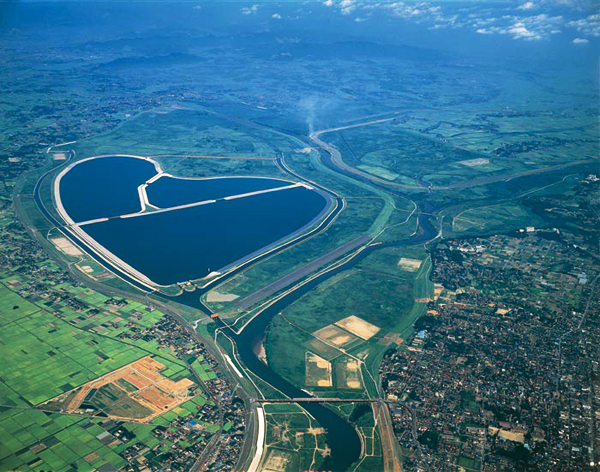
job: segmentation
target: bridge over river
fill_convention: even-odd
[[[326,403],[333,402],[340,403],[384,403],[387,401],[383,399],[353,398],[351,399],[345,398],[318,397],[307,397],[303,398],[272,399],[260,399],[252,398],[250,402],[257,403]]]

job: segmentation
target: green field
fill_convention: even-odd
[[[24,299],[15,293],[7,289],[4,285],[0,285],[0,326],[6,325],[40,311],[40,308]]]
[[[146,352],[134,349],[124,349],[122,343],[74,328],[67,323],[45,312],[39,312],[5,326],[0,334],[0,355],[5,360],[3,370],[3,380],[1,384],[0,403],[11,405],[36,405],[106,373],[123,366],[143,356]]]
[[[325,444],[324,439],[325,435],[319,430],[315,430],[321,426],[295,404],[265,404],[266,428],[266,452],[262,464],[263,470],[281,470],[290,471],[314,469],[323,461]],[[285,469],[275,468],[277,464]]]
[[[57,414],[49,414],[34,410],[4,410],[1,415],[0,426],[3,439],[0,449],[0,460],[3,470],[36,471],[48,469],[59,472],[72,470],[89,471],[108,463],[117,468],[126,465],[126,460],[118,454],[123,448],[109,447],[96,437],[106,431],[101,425],[102,420],[94,420]]]
[[[414,322],[424,311],[427,297],[433,293],[433,286],[428,277],[430,266],[428,261],[414,272],[405,271],[397,264],[402,257],[425,258],[423,248],[390,248],[372,253],[354,268],[331,277],[284,310],[281,316],[275,317],[269,330],[266,343],[267,357],[273,369],[296,384],[305,385],[305,352],[310,351],[334,363],[333,388],[309,387],[316,392],[325,391],[327,395],[358,396],[373,391],[374,385],[363,365],[360,379],[364,382],[358,390],[345,387],[346,373],[337,366],[343,360],[345,351],[363,360],[372,374],[377,374],[379,356],[400,337],[405,338],[410,334]],[[313,333],[350,315],[354,315],[380,328],[379,332],[366,341],[347,332],[346,337],[349,341],[337,347],[329,342],[324,342],[314,337]],[[278,356],[277,352],[286,352],[287,356]]]
[[[453,218],[452,230],[457,234],[481,234],[496,231],[507,231],[517,229],[522,229],[528,226],[534,226],[543,221],[519,204],[507,203],[507,204],[493,205],[470,209],[462,212]]]
[[[146,355],[153,355],[167,367],[161,374],[177,379],[185,370],[185,364],[170,350],[161,349],[155,341],[131,340],[122,335],[132,333],[132,327],[142,329],[153,325],[165,315],[133,300],[115,300],[86,288],[64,282],[54,285],[45,298],[33,295],[35,291],[28,278],[18,274],[5,274],[0,287],[0,298],[3,302],[0,338],[0,355],[4,361],[0,386],[0,436],[4,439],[0,445],[0,469],[5,470],[34,471],[44,470],[63,471],[91,471],[107,464],[119,468],[127,463],[121,452],[138,441],[151,448],[161,443],[151,432],[158,424],[167,425],[176,418],[198,414],[197,407],[206,404],[205,396],[200,395],[154,420],[152,425],[125,423],[125,427],[137,436],[130,442],[115,441],[111,433],[114,423],[105,420],[53,412],[53,404],[39,405],[50,399]],[[138,404],[119,397],[120,390],[108,385],[99,390],[94,400],[112,409],[111,413],[145,417],[145,408]],[[208,372],[209,366],[198,360],[196,367]],[[123,384],[126,389],[136,389],[131,385]],[[207,425],[207,431],[213,429],[215,425]]]
[[[284,141],[274,146],[266,141],[259,131],[249,133],[246,127],[229,122],[203,110],[199,107],[186,105],[170,107],[142,113],[128,120],[109,132],[78,142],[75,148],[79,156],[84,157],[93,155],[126,153],[146,156],[151,155],[198,155],[221,156],[273,157],[279,149],[291,150]]]
[[[469,166],[461,163],[491,157],[484,154],[471,151],[461,147],[454,146],[446,141],[429,137],[412,131],[396,121],[390,121],[324,134],[324,140],[332,143],[341,151],[344,161],[348,164],[370,174],[392,182],[414,185],[420,181],[437,185],[446,185],[511,169],[519,171],[520,167],[504,165],[499,161],[483,166]]]

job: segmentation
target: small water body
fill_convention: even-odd
[[[294,182],[265,178],[232,177],[209,179],[185,179],[163,176],[147,186],[146,191],[150,203],[160,208],[167,208],[202,201],[222,198],[228,196],[242,194],[281,187],[289,186]]]
[[[61,200],[66,211],[75,223],[105,217],[111,217],[141,211],[141,206],[137,187],[142,184],[156,174],[156,170],[152,162],[142,159],[115,156],[88,160],[74,166],[62,177],[60,184],[60,192]]]

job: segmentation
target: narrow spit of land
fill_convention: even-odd
[[[301,187],[306,185],[300,183],[296,183],[291,185],[269,189],[262,190],[224,197],[216,199],[207,200],[165,208],[149,211],[131,213],[108,218],[104,218],[76,223],[77,226],[81,226],[98,222],[109,221],[107,220],[118,218],[131,218],[140,217],[179,210],[215,203],[221,201],[227,201],[250,197],[258,195]]]
[[[295,270],[288,274],[283,276],[240,300],[234,305],[233,310],[240,312],[266,299],[282,289],[298,281],[311,273],[317,269],[328,264],[336,259],[358,247],[367,243],[372,238],[368,235],[361,235],[334,249],[312,261],[299,267]]]

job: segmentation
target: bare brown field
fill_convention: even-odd
[[[490,162],[489,158],[475,158],[477,159],[473,159],[460,161],[456,162],[465,166],[470,167],[485,165],[489,164]]]
[[[288,451],[284,451],[279,449],[270,449],[266,460],[264,466],[264,472],[285,472],[289,463],[293,461],[293,453]]]
[[[421,265],[421,260],[406,258],[405,259],[404,257],[399,260],[398,265],[400,268],[409,272],[414,272],[418,270]]]
[[[115,401],[103,408],[109,418],[123,420],[146,422],[190,399],[189,388],[195,386],[194,382],[186,378],[175,382],[163,376],[160,372],[165,366],[150,357],[145,357],[87,383],[75,390],[61,395],[72,396],[66,407],[66,412],[77,412],[84,401],[93,403],[95,394],[103,387],[110,391]],[[111,414],[111,411],[131,411],[131,416],[120,414]],[[91,398],[86,398],[91,394]]]
[[[336,346],[341,347],[348,346],[356,340],[356,336],[334,325],[329,325],[314,332],[313,335],[319,339]]]
[[[344,361],[336,363],[336,379],[338,388],[351,389],[360,389],[362,386],[359,362],[355,359],[347,357]]]
[[[308,386],[331,387],[333,385],[332,378],[332,368],[330,362],[311,352],[305,352],[305,384]]]
[[[357,336],[361,338],[365,341],[369,339],[379,332],[380,328],[356,316],[352,315],[336,322],[335,325],[336,325]]]
[[[81,256],[82,252],[73,244],[66,238],[62,237],[51,239],[51,241],[57,249],[65,254],[72,256]]]

